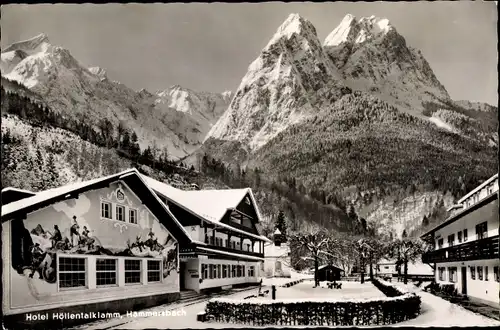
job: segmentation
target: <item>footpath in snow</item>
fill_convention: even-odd
[[[412,284],[405,284],[397,282],[393,284],[404,287],[420,296],[422,301],[421,310],[421,315],[414,319],[399,323],[393,326],[457,326],[461,327],[476,326],[500,326],[500,321],[498,321],[470,311],[458,305],[452,303],[416,287]]]
[[[193,304],[183,303],[160,306],[152,308],[147,311],[174,311],[180,315],[176,316],[153,316],[137,318],[128,318],[120,322],[114,321],[102,322],[93,328],[98,329],[142,329],[151,328],[164,329],[168,328],[173,329],[182,329],[189,328],[194,329],[217,328],[248,328],[249,325],[229,323],[209,322],[198,322],[196,319],[198,313],[205,310],[207,301],[201,301]],[[428,326],[457,326],[461,327],[474,326],[500,326],[500,322],[472,312],[429,293],[425,292],[411,284],[405,285],[404,283],[394,283],[417,294],[422,298],[421,315],[414,319],[393,325],[392,327],[407,326],[425,327]],[[258,289],[252,289],[238,292],[225,296],[225,298],[238,299],[242,299],[251,294],[255,294]],[[278,285],[283,283],[285,279],[268,279],[264,281],[266,286],[271,284]],[[261,328],[269,328],[274,326],[270,325]],[[252,328],[260,328],[257,326],[252,326]],[[93,329],[91,326],[85,329]],[[297,328],[304,328],[303,325]]]

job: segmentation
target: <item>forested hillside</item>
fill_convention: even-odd
[[[274,220],[281,209],[285,213],[292,231],[298,231],[304,223],[313,222],[342,231],[353,231],[360,224],[346,214],[346,205],[336,195],[324,196],[324,200],[339,206],[325,205],[308,196],[307,192],[317,199],[322,193],[314,191],[306,192],[304,188],[286,177],[271,180],[265,175],[260,175],[258,169],[249,171],[224,165],[219,161],[205,157],[200,160],[202,173],[169,160],[168,150],[159,150],[153,146],[140,151],[134,132],[104,121],[98,131],[80,121],[55,115],[50,109],[16,93],[6,92],[2,88],[2,188],[9,186],[36,191],[44,190],[77,181],[89,179],[118,172],[127,168],[136,167],[157,179],[171,183],[196,183],[203,188],[237,188],[249,186],[253,188],[264,218],[263,228],[265,233],[271,235]]]
[[[349,187],[359,191],[378,191],[381,196],[390,194],[396,189],[449,191],[456,197],[461,196],[497,171],[497,148],[480,143],[474,139],[461,136],[439,128],[427,121],[399,112],[395,108],[380,100],[364,93],[358,92],[345,96],[331,108],[322,110],[318,115],[302,124],[294,126],[282,133],[257,152],[250,162],[251,167],[257,166],[270,175],[278,176],[287,173],[308,187],[317,187],[326,191],[335,191]]]

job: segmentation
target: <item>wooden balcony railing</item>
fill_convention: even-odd
[[[223,246],[219,245],[211,244],[211,242],[207,242],[208,246],[206,247],[208,248],[216,250],[220,250],[220,251],[233,253],[257,257],[264,257],[264,253],[259,253],[257,249],[257,251],[253,251],[243,250],[235,248]],[[184,248],[180,247],[180,253],[184,253],[193,252],[192,248]]]
[[[433,263],[448,262],[493,259],[499,259],[499,235],[488,238],[477,240],[462,244],[433,251],[428,252],[422,255],[422,261],[425,263]]]

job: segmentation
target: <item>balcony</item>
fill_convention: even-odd
[[[236,248],[228,247],[214,244],[209,240],[205,240],[207,245],[206,247],[211,249],[218,250],[225,252],[235,253],[243,255],[258,257],[262,258],[264,257],[264,253],[259,253],[257,249],[257,251],[252,251],[244,250]],[[193,252],[193,248],[181,247],[180,249],[180,253],[184,253]]]
[[[488,259],[499,259],[499,236],[497,235],[492,237],[473,241],[455,246],[428,252],[422,255],[422,261],[425,263],[434,263],[449,262],[464,261]]]

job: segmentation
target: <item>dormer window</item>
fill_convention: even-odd
[[[448,236],[448,246],[450,246],[450,247],[454,245],[455,236],[456,235],[452,234]]]
[[[483,222],[483,223],[476,225],[476,239],[478,240],[482,239],[487,238],[487,222]]]

